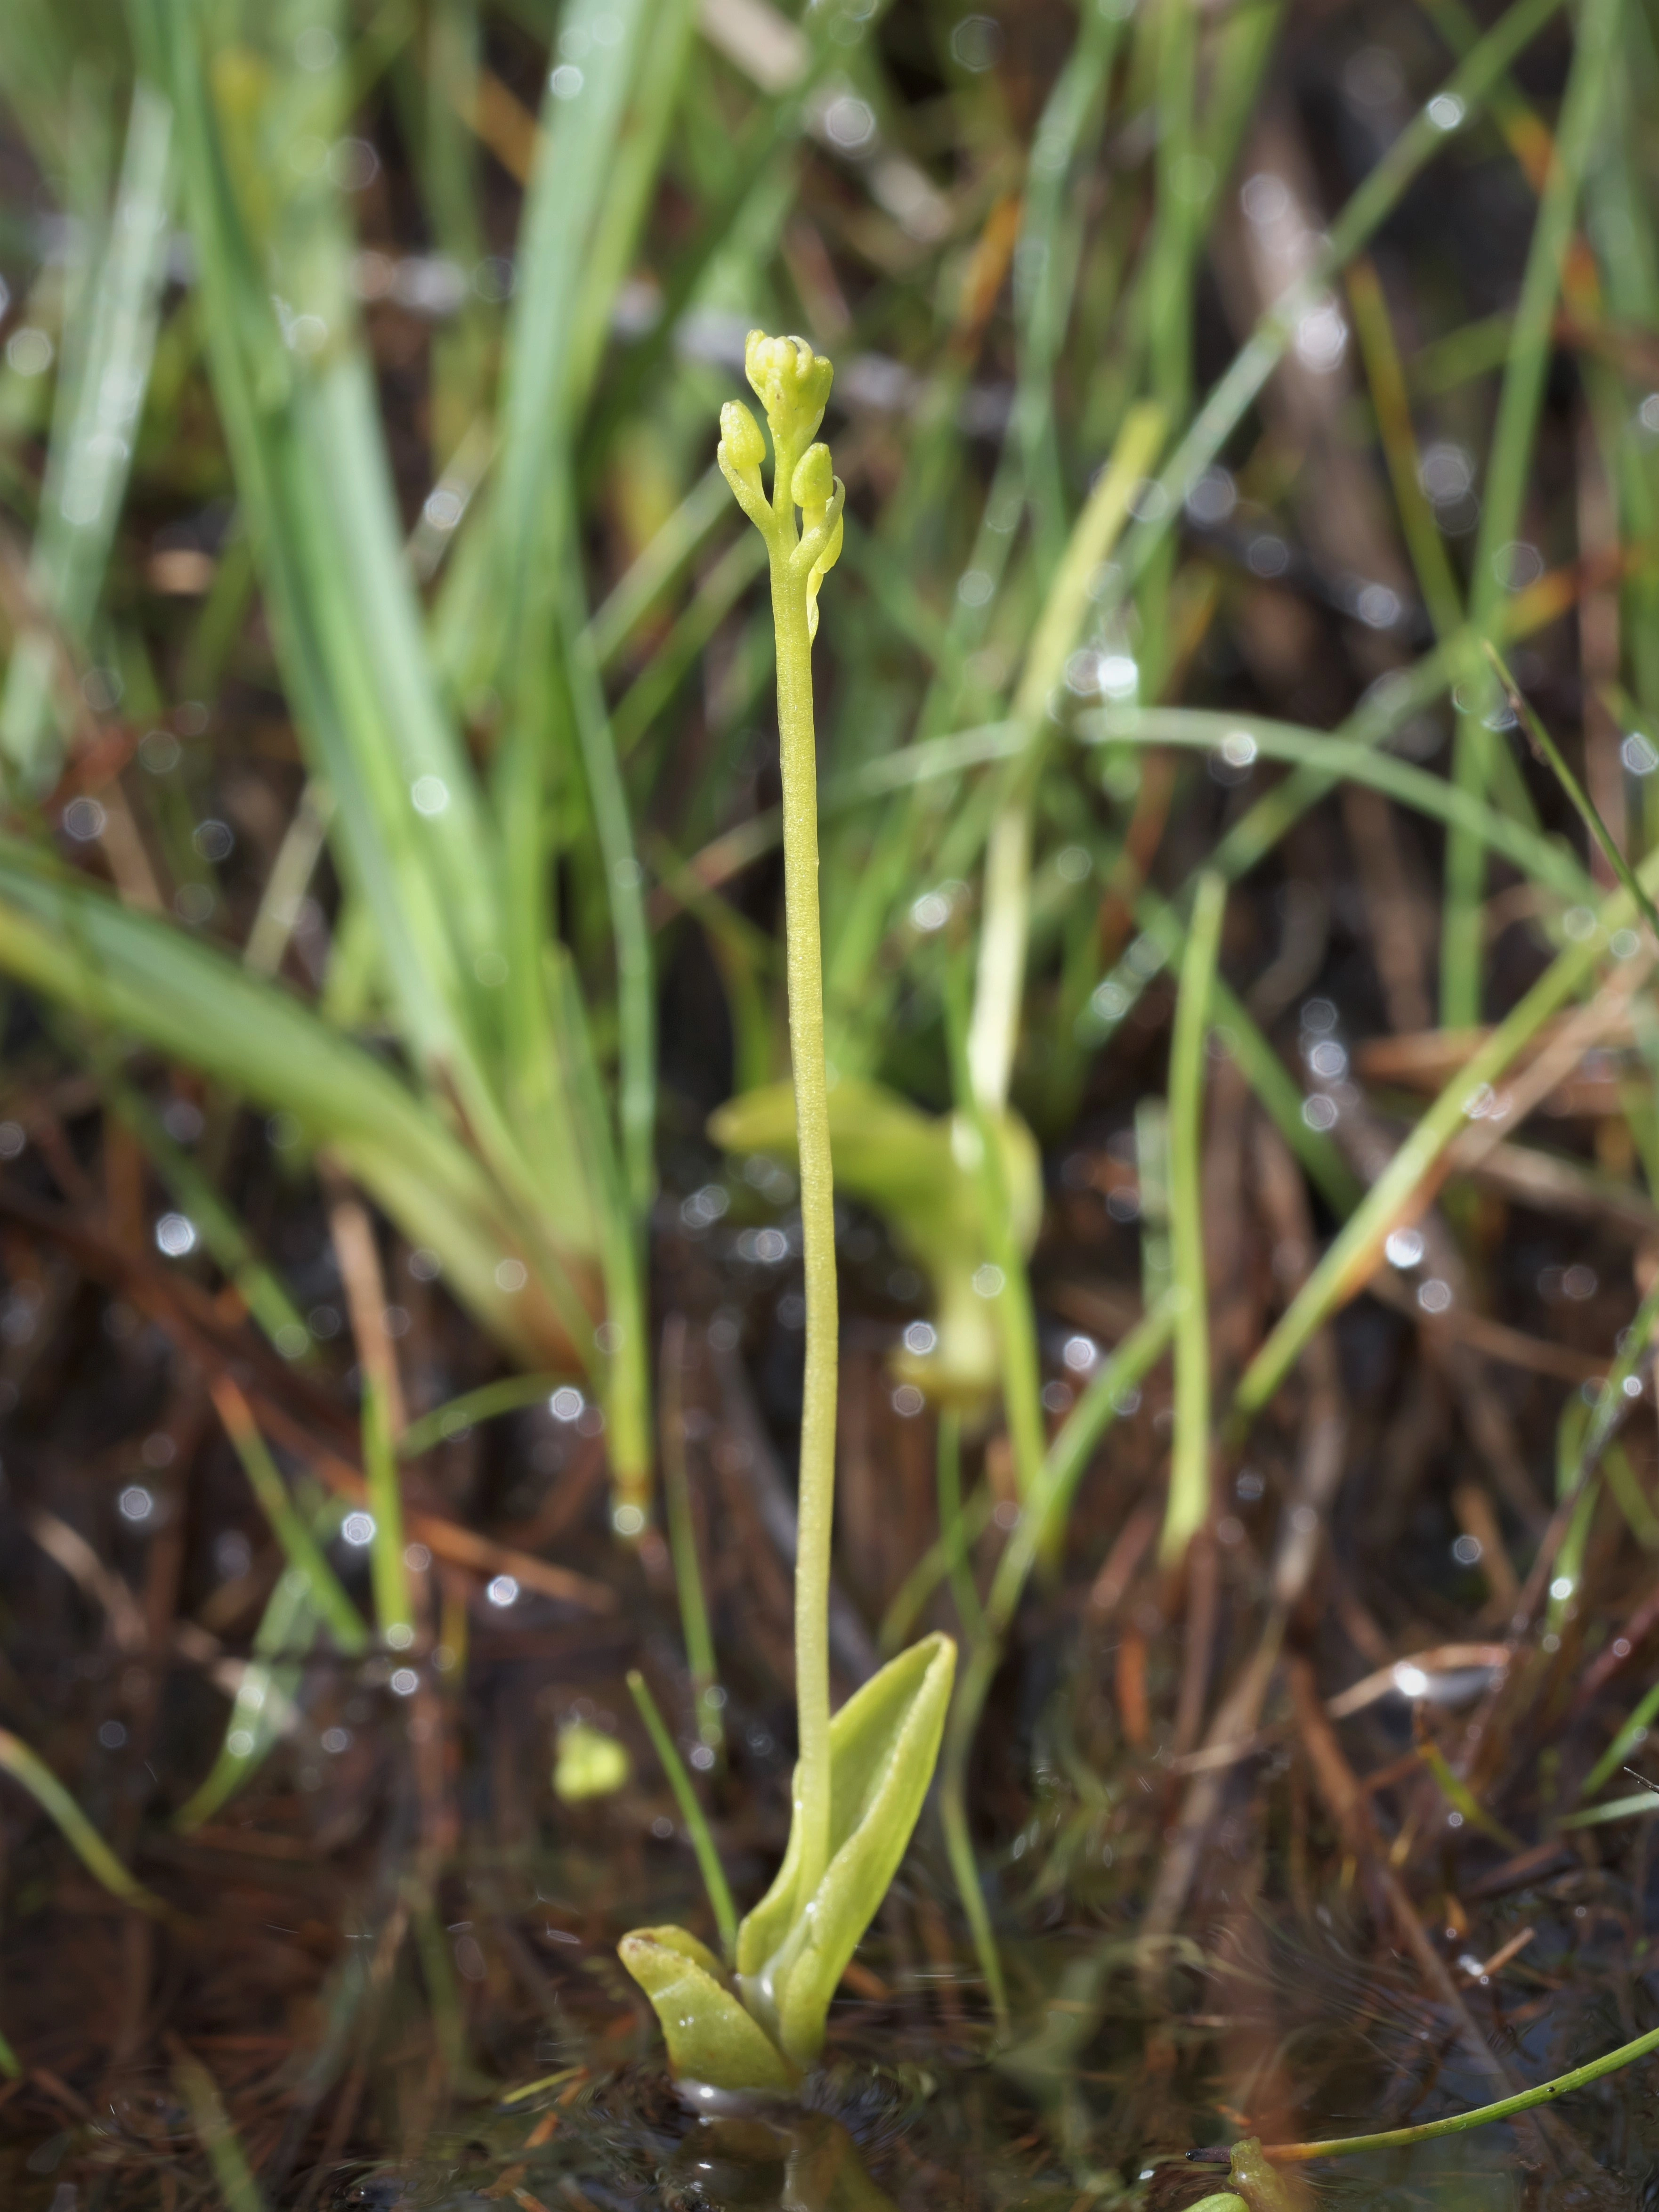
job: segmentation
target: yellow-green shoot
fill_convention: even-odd
[[[838,1322],[828,1079],[825,1054],[818,868],[817,775],[811,668],[820,583],[841,551],[844,490],[818,434],[833,369],[803,340],[754,332],[746,344],[746,373],[765,412],[773,453],[771,493],[762,484],[767,441],[748,408],[735,400],[722,409],[718,465],[767,550],[776,644],[785,872],[786,964],[807,1308],[795,1611],[798,1746],[789,1847],[775,1883],[737,1929],[735,1978],[697,1938],[675,1927],[639,1930],[624,1939],[620,1954],[657,2008],[675,2075],[723,2090],[789,2090],[820,2053],[830,1998],[902,1859],[934,1770],[954,1671],[955,1645],[942,1635],[927,1638],[891,1662],[832,1717],[828,1656],[828,1593],[833,1508]]]

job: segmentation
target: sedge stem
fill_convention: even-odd
[[[1289,2163],[1414,2145],[1514,2116],[1586,2086],[1659,2048],[1659,2027],[1571,2072],[1484,2106],[1418,2125],[1349,2138],[1263,2147],[1262,2154],[1272,2161]]]

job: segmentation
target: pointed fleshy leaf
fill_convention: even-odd
[[[719,1961],[695,1938],[677,1927],[668,1926],[632,1932],[617,1947],[623,1964],[650,1999],[663,2032],[674,2076],[724,2090],[788,2090],[795,2086],[797,2074],[726,1984]]]
[[[857,1692],[831,1721],[831,1861],[814,1895],[802,1895],[798,1803],[788,1850],[776,1882],[738,1931],[739,1982],[750,2010],[775,2030],[778,2043],[797,2064],[809,2063],[820,2048],[828,2005],[852,1953],[883,1899],[905,1853],[934,1771],[954,1679],[956,1646],[949,1638],[935,1634],[899,1656]]]
[[[990,1256],[978,1131],[963,1115],[928,1115],[881,1085],[843,1077],[828,1095],[832,1149],[836,1188],[875,1207],[930,1279],[937,1343],[927,1355],[900,1354],[894,1366],[933,1396],[948,1401],[982,1400],[1000,1387],[1001,1359],[996,1307],[973,1289],[972,1276]],[[749,1091],[728,1102],[710,1118],[709,1132],[716,1142],[734,1153],[761,1152],[792,1161],[796,1158],[792,1085],[783,1082]],[[1027,1251],[1034,1241],[1041,1214],[1041,1161],[1026,1122],[1010,1111],[996,1118],[1003,1183],[1010,1196],[1016,1235]]]

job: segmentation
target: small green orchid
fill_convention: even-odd
[[[774,461],[769,496],[761,479],[766,441],[748,407],[734,400],[722,409],[718,462],[741,507],[760,532],[768,550],[777,652],[785,874],[786,957],[793,1084],[793,1134],[799,1163],[807,1314],[795,1629],[799,1752],[788,1849],[772,1887],[737,1929],[734,1976],[695,1938],[674,1927],[638,1930],[623,1939],[620,1955],[657,2010],[675,2076],[724,2091],[790,2091],[820,2051],[829,2002],[905,1853],[935,1769],[954,1680],[955,1645],[935,1635],[899,1655],[830,1717],[827,1614],[833,1492],[838,1346],[831,1106],[825,1054],[818,882],[816,765],[810,656],[821,582],[841,551],[843,490],[818,432],[833,372],[804,340],[755,333],[748,338],[745,370],[766,416]]]

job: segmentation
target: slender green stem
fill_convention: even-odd
[[[1018,1492],[1022,1501],[1031,1494],[1040,1475],[1045,1445],[1037,1327],[1025,1256],[1015,1226],[998,1124],[1007,1109],[991,1104],[981,1092],[972,1062],[972,1035],[966,1017],[964,971],[958,965],[946,985],[944,1007],[959,1114],[971,1124],[978,1144],[978,1164],[986,1256],[999,1279],[993,1290],[1001,1346],[1002,1386]]]
[[[1226,890],[1224,878],[1211,872],[1200,879],[1183,962],[1171,1054],[1169,1189],[1173,1284],[1177,1307],[1175,1344],[1175,1422],[1168,1503],[1159,1554],[1166,1565],[1178,1563],[1209,1510],[1211,1386],[1202,1187],[1202,1123],[1204,1058]]]
[[[413,1607],[404,1550],[403,1512],[400,1476],[384,1389],[372,1377],[365,1376],[362,1414],[362,1442],[369,1507],[375,1528],[371,1542],[371,1578],[378,1625],[384,1642],[394,1650],[407,1650],[415,1641]]]
[[[1603,853],[1618,881],[1632,896],[1655,937],[1659,941],[1659,910],[1635,874],[1588,794],[1564,758],[1541,719],[1530,706],[1495,647],[1486,640],[1485,648],[1513,713],[1520,721],[1536,755],[1547,764]]]
[[[801,1892],[814,1894],[828,1860],[830,1809],[828,1597],[833,1524],[839,1329],[833,1177],[826,1061],[818,876],[816,763],[806,580],[790,563],[795,531],[790,507],[787,547],[780,532],[770,549],[783,791],[788,1006],[799,1162],[806,1317],[805,1376],[799,1460],[799,1518],[795,1632],[803,1856]]]
[[[716,1656],[693,1523],[685,1445],[683,1387],[678,1358],[668,1348],[675,1341],[672,1334],[665,1340],[660,1398],[663,1419],[661,1461],[669,1541],[701,1742],[724,1754],[723,1697],[718,1688]]]
[[[399,1459],[416,1458],[436,1444],[462,1433],[474,1424],[543,1401],[560,1386],[574,1381],[572,1374],[547,1372],[504,1377],[451,1399],[408,1425],[396,1443]]]
[[[369,1636],[363,1620],[330,1564],[313,1530],[296,1506],[243,1397],[227,1378],[221,1378],[213,1393],[217,1410],[260,1508],[282,1549],[291,1570],[302,1577],[318,1615],[327,1625],[339,1650],[350,1656],[362,1656],[369,1648]]]
[[[1566,2075],[1484,2106],[1430,2123],[1351,2138],[1263,2147],[1263,2156],[1281,2162],[1297,2162],[1409,2146],[1461,2132],[1530,2110],[1589,2085],[1659,2049],[1659,2027]]]
[[[940,1583],[951,1576],[957,1565],[992,1521],[996,1501],[989,1485],[983,1482],[963,1504],[952,1533],[941,1534],[905,1576],[880,1625],[876,1646],[885,1659],[902,1648],[923,1607]]]
[[[1324,289],[1382,224],[1422,170],[1446,144],[1447,129],[1439,118],[1452,112],[1466,117],[1481,104],[1495,82],[1556,12],[1562,0],[1517,0],[1402,132],[1347,203],[1305,273],[1262,314],[1244,347],[1202,405],[1158,479],[1166,497],[1126,536],[1119,557],[1122,579],[1101,603],[1107,615],[1141,576],[1163,537],[1176,526],[1188,489],[1215,459],[1293,343],[1301,318]]]
[[[967,1559],[969,1538],[963,1515],[961,1491],[961,1417],[956,1410],[948,1407],[939,1415],[937,1439],[937,1486],[942,1554],[961,1627],[970,1640],[976,1638],[984,1626],[984,1612]]]
[[[985,1632],[977,1638],[947,1724],[939,1770],[940,1807],[948,1852],[999,2028],[1008,2027],[1007,1989],[994,1931],[979,1881],[966,1811],[967,1765],[984,1705],[1001,1661],[1002,1642],[1039,1553],[1046,1549],[1094,1449],[1125,1402],[1125,1393],[1138,1386],[1168,1345],[1173,1320],[1172,1302],[1166,1301],[1147,1314],[1102,1366],[1049,1449],[1039,1481],[999,1562],[985,1610]]]
[[[627,1676],[627,1685],[669,1781],[687,1831],[720,1934],[724,1953],[729,1966],[736,1959],[737,1920],[732,1896],[704,1812],[695,1796],[687,1770],[642,1674],[633,1668]]]
[[[191,2116],[192,2125],[213,2168],[214,2177],[227,2212],[265,2212],[266,2203],[213,2077],[197,2058],[182,2051],[173,2063],[173,2078]]]
[[[1485,1087],[1499,1083],[1514,1060],[1547,1021],[1585,986],[1605,956],[1607,934],[1628,922],[1635,911],[1628,895],[1620,890],[1603,902],[1595,932],[1565,948],[1424,1114],[1252,1359],[1236,1391],[1229,1427],[1239,1435],[1272,1397],[1315,1331],[1369,1279],[1388,1235],[1415,1202],[1420,1188],[1434,1175],[1446,1150],[1485,1097]],[[1659,866],[1644,865],[1644,878],[1659,873]]]
[[[802,341],[754,332],[746,344],[746,372],[766,410],[772,440],[773,477],[769,498],[760,478],[766,443],[748,410],[735,401],[723,409],[719,463],[733,493],[766,543],[772,587],[782,787],[787,989],[800,1182],[806,1322],[803,1405],[800,1439],[795,1623],[799,1758],[796,1796],[799,1894],[814,1895],[829,1860],[831,1793],[828,1596],[833,1529],[839,1326],[820,908],[817,774],[811,666],[819,583],[841,552],[843,489],[833,477],[827,447],[813,443],[828,397],[833,370]]]
[[[1480,528],[1474,550],[1470,611],[1474,628],[1485,634],[1508,586],[1506,550],[1518,534],[1530,459],[1553,345],[1553,323],[1582,181],[1592,158],[1620,20],[1621,0],[1587,0],[1580,14],[1572,64],[1516,312],[1488,463]],[[1484,936],[1475,920],[1486,881],[1485,850],[1465,835],[1455,830],[1447,846],[1445,918],[1442,936],[1442,1020],[1450,1027],[1468,1026],[1479,1022]],[[1460,703],[1453,774],[1459,787],[1480,797],[1493,778],[1495,739],[1488,723],[1492,696],[1489,679],[1469,685]]]
[[[9,1730],[0,1728],[0,1769],[27,1790],[56,1825],[93,1876],[112,1894],[129,1905],[148,1912],[164,1914],[167,1909],[162,1901],[131,1875],[98,1832],[70,1792],[33,1750]]]

